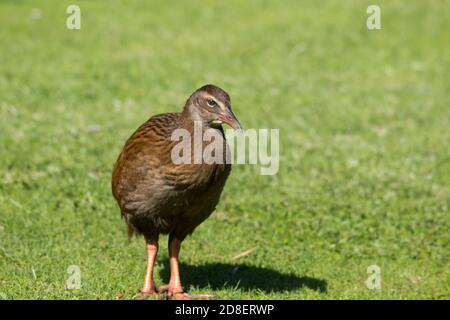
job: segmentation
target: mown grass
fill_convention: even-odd
[[[146,261],[143,239],[127,240],[123,223],[110,191],[110,177],[114,160],[130,133],[152,114],[180,110],[189,93],[205,83],[214,83],[229,91],[236,114],[246,128],[280,128],[280,170],[276,176],[260,176],[257,166],[235,166],[216,213],[184,243],[181,256],[184,287],[193,292],[212,292],[224,299],[449,299],[450,110],[450,41],[450,7],[447,1],[377,1],[382,10],[382,30],[369,31],[366,27],[366,7],[374,1],[131,1],[76,1],[82,9],[82,29],[72,31],[65,29],[66,7],[74,1],[1,1],[0,12],[0,299],[115,299],[119,293],[130,299],[141,286]],[[370,290],[366,287],[367,267],[373,263],[381,267],[382,290]],[[168,279],[166,246],[163,237],[156,272],[158,284]],[[82,273],[82,289],[66,290],[69,265],[78,265]],[[236,261],[232,257],[252,247],[257,249]]]

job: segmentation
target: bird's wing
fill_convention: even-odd
[[[176,126],[180,118],[180,113],[167,113],[158,115],[152,117],[139,127],[127,141],[115,164],[112,181],[112,189],[114,197],[118,200],[120,206],[127,202],[134,202],[140,199],[133,199],[138,196],[145,197],[152,187],[157,187],[158,181],[161,181],[161,168],[170,161],[171,133]],[[147,190],[139,190],[143,185]]]

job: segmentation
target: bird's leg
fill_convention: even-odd
[[[160,292],[161,291],[166,290],[169,297],[173,297],[178,300],[185,300],[198,298],[203,299],[213,298],[214,296],[206,294],[202,294],[194,295],[185,293],[182,288],[179,269],[179,254],[181,246],[181,242],[178,238],[173,238],[169,236],[169,245],[170,267],[170,280],[168,286],[165,288],[161,288]]]
[[[179,268],[179,254],[181,246],[181,241],[176,238],[169,237],[169,243],[170,275],[170,279],[168,287],[168,295],[177,297],[177,294],[180,298],[183,293],[183,289],[181,283]]]
[[[147,263],[146,274],[143,288],[141,292],[142,297],[147,297],[156,293],[156,289],[153,278],[153,274],[154,266],[158,249],[158,240],[146,240],[147,244],[146,243],[147,256],[148,258]]]

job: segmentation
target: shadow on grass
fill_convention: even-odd
[[[295,275],[281,273],[271,269],[245,265],[239,265],[219,263],[213,263],[197,266],[191,266],[180,262],[180,267],[181,279],[184,287],[187,288],[191,286],[201,288],[208,287],[214,290],[219,290],[227,288],[237,288],[245,290],[261,290],[267,293],[272,292],[292,291],[303,288],[308,288],[320,292],[326,292],[327,288],[327,282],[321,279],[305,276],[300,277]],[[168,280],[170,276],[170,269],[168,260],[163,260],[164,267],[161,272],[162,278]]]

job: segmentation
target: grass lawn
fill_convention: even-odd
[[[144,241],[139,237],[128,242],[124,224],[110,190],[111,170],[122,145],[135,128],[153,114],[180,110],[191,92],[205,83],[215,83],[231,93],[234,111],[245,128],[280,128],[280,168],[276,176],[262,176],[258,166],[235,165],[216,212],[184,242],[181,254],[181,270],[185,288],[193,293],[210,292],[223,299],[450,299],[450,215],[450,3],[446,1],[376,1],[381,7],[382,30],[367,30],[367,6],[374,1],[148,1],[1,1],[0,5],[0,299],[116,299],[118,294],[131,299],[142,285],[146,260]],[[168,281],[166,237],[162,238],[156,269],[157,284]],[[66,29],[66,7],[74,2],[81,7],[81,30]],[[381,268],[381,291],[366,288],[367,268],[374,263]],[[81,271],[81,290],[67,290],[68,267],[75,264]],[[257,248],[245,257],[234,259],[240,252]]]

